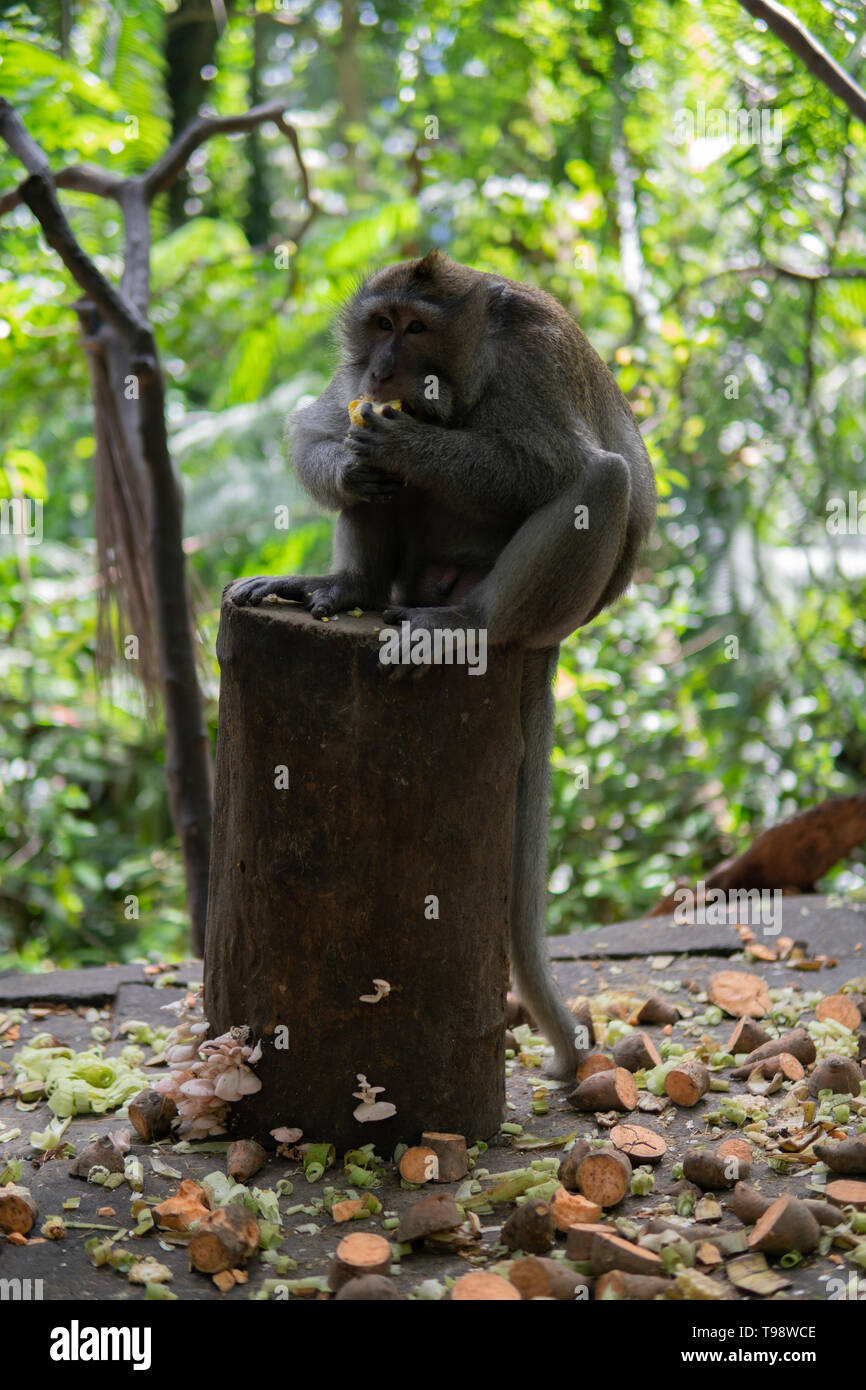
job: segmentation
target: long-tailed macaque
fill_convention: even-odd
[[[434,253],[375,272],[349,301],[340,317],[341,362],[330,384],[315,402],[295,412],[289,428],[294,467],[307,490],[322,506],[338,510],[332,573],[324,577],[263,577],[238,581],[231,593],[236,604],[257,604],[269,594],[296,601],[320,618],[353,608],[382,609],[389,624],[408,620],[413,628],[486,629],[488,645],[515,644],[525,650],[521,711],[525,751],[518,784],[511,903],[511,962],[519,997],[555,1049],[553,1075],[572,1078],[580,1058],[573,1017],[559,996],[549,970],[545,940],[549,763],[554,714],[551,686],[561,641],[614,601],[627,588],[656,512],[652,468],[632,412],[610,372],[566,310],[541,290],[463,266]],[[403,409],[362,407],[363,424],[349,424],[348,402],[364,395],[374,402],[400,401]]]

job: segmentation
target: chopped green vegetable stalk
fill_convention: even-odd
[[[21,1178],[22,1170],[22,1160],[18,1158],[12,1158],[7,1161],[0,1173],[0,1187],[10,1184],[17,1184]]]
[[[558,1178],[553,1178],[541,1183],[537,1184],[527,1189],[526,1192],[517,1197],[516,1202],[519,1206],[528,1201],[540,1201],[548,1203],[552,1201],[554,1195],[560,1186]]]
[[[39,1035],[14,1055],[13,1064],[17,1067],[16,1082],[42,1081],[51,1113],[63,1119],[79,1114],[102,1114],[119,1108],[139,1091],[149,1086],[149,1079],[143,1071],[131,1066],[121,1057],[105,1058],[99,1045],[76,1053],[69,1048],[43,1044],[40,1040],[51,1035]]]
[[[155,1224],[153,1215],[150,1209],[145,1206],[138,1214],[138,1223],[133,1232],[133,1236],[140,1237],[148,1233],[153,1229]]]
[[[304,1154],[304,1169],[306,1180],[310,1183],[320,1180],[327,1168],[333,1165],[335,1158],[335,1145],[325,1143],[309,1144]]]
[[[281,1244],[284,1237],[280,1225],[274,1222],[264,1220],[259,1222],[259,1249],[264,1250],[276,1249]]]
[[[631,1180],[631,1191],[633,1195],[641,1197],[646,1196],[654,1190],[654,1176],[652,1170],[646,1166],[640,1166],[633,1172]]]

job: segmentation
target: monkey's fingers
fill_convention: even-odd
[[[352,494],[367,500],[389,500],[403,487],[403,482],[397,475],[389,473],[382,469],[365,463],[360,462],[345,469],[342,476],[343,487]]]
[[[366,457],[376,456],[380,455],[381,445],[385,442],[384,436],[378,435],[371,431],[359,426],[351,426],[345,437],[345,443],[355,456]]]
[[[238,581],[231,588],[230,595],[232,602],[238,606],[257,606],[265,598],[272,595],[288,600],[298,601],[306,605],[315,583],[319,582],[299,576],[289,576],[279,577],[259,576]]]
[[[388,427],[382,422],[386,419],[396,418],[396,413],[391,407],[386,407],[388,414],[384,410],[380,412],[376,411],[371,403],[365,403],[361,409],[361,414],[366,425],[359,427],[364,430],[382,431]]]

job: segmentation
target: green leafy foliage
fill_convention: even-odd
[[[551,850],[551,928],[560,930],[642,914],[679,873],[694,878],[778,817],[831,794],[861,790],[866,776],[866,515],[858,522],[866,444],[865,131],[783,46],[728,0],[561,0],[358,1],[359,28],[342,30],[340,6],[257,5],[258,17],[232,6],[209,63],[170,73],[165,39],[179,7],[147,0],[77,5],[64,35],[59,4],[6,6],[0,24],[0,93],[12,101],[56,168],[88,162],[125,175],[144,171],[171,139],[170,80],[203,80],[208,107],[225,114],[249,105],[254,54],[260,99],[284,95],[319,205],[311,223],[291,146],[277,127],[205,143],[192,158],[180,222],[162,198],[153,209],[152,314],[166,371],[172,446],[184,483],[192,583],[201,631],[202,677],[213,734],[218,678],[213,652],[220,589],[236,574],[325,568],[330,532],[285,468],[283,417],[326,382],[333,363],[333,310],[369,267],[440,245],[461,261],[548,288],[578,317],[632,402],[658,470],[661,521],[632,595],[565,645],[559,676]],[[41,541],[0,530],[0,967],[100,961],[184,949],[182,872],[164,801],[162,736],[128,673],[96,681],[93,423],[74,287],[23,207],[3,215],[0,269],[0,502],[28,498],[41,503]],[[114,203],[67,191],[61,200],[83,244],[111,278],[122,272],[123,229]],[[797,16],[852,73],[864,18],[839,0],[801,0]],[[252,245],[245,231],[251,206],[264,206],[271,234]],[[866,878],[861,853],[837,877],[847,887]],[[834,498],[846,507],[842,533],[827,529]],[[4,191],[24,173],[6,157]],[[274,525],[278,508],[290,509],[289,531]]]

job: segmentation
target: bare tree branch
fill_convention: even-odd
[[[41,174],[50,176],[50,166],[47,157],[42,149],[30,135],[12,104],[6,98],[0,98],[0,136],[25,167],[29,174]]]
[[[94,166],[74,165],[59,171],[54,177],[55,187],[92,194],[97,196],[118,198],[124,179]],[[15,188],[0,196],[0,215],[22,204],[20,189]]]
[[[96,306],[124,337],[133,353],[146,356],[154,354],[154,343],[152,331],[148,323],[102,274],[80,247],[57,199],[49,173],[35,171],[20,187],[21,198],[34,214],[48,243],[57,253],[75,280]]]
[[[149,201],[168,188],[178,176],[187,163],[191,154],[214,135],[246,132],[269,120],[275,121],[287,135],[290,129],[282,120],[286,103],[281,98],[232,116],[202,116],[192,123],[173,143],[162,157],[154,163],[144,177],[144,186]]]
[[[740,4],[755,18],[763,21],[824,85],[830,91],[841,99],[855,117],[866,124],[866,92],[845,71],[802,23],[792,11],[776,0],[740,0]]]
[[[124,198],[131,185],[138,185],[147,205],[178,178],[193,151],[215,135],[246,132],[271,119],[289,141],[294,153],[304,201],[308,204],[308,211],[293,239],[297,242],[317,215],[319,207],[315,200],[296,129],[284,119],[285,101],[279,98],[234,116],[218,117],[200,117],[180,136],[141,179],[124,178],[97,167],[76,165],[58,171],[52,178],[55,187],[129,202],[137,210],[141,201],[140,197]],[[0,136],[31,173],[51,174],[49,163],[41,149],[32,139],[11,104],[0,98]],[[0,216],[20,205],[24,200],[19,187],[0,196]],[[141,307],[146,302],[142,287],[139,283],[131,297]]]
[[[735,264],[724,266],[719,270],[692,283],[681,283],[664,304],[664,309],[680,302],[685,295],[693,295],[729,275],[747,278],[771,275],[810,285],[816,285],[835,280],[857,280],[866,279],[866,266],[823,267],[815,271],[803,271],[780,264],[770,263],[760,263],[752,265]]]
[[[52,177],[49,161],[8,101],[0,99],[0,136],[29,172],[21,186],[0,197],[0,214],[24,202],[34,214],[46,239],[104,321],[100,337],[113,329],[117,340],[111,359],[114,368],[137,379],[139,396],[126,452],[146,468],[149,479],[148,573],[125,575],[126,583],[139,579],[153,597],[153,619],[166,724],[166,771],[172,819],[182,847],[194,946],[201,949],[207,903],[211,784],[210,750],[197,679],[182,531],[182,497],[173,469],[166,432],[164,386],[153,329],[149,321],[150,275],[150,203],[176,180],[194,150],[214,135],[245,132],[271,119],[292,144],[307,210],[296,242],[318,213],[295,129],[284,120],[284,101],[273,101],[236,116],[198,118],[145,175],[120,178],[102,170],[73,166]],[[56,196],[57,186],[116,198],[122,210],[125,241],[124,271],[120,291],[107,280],[79,244]],[[142,547],[122,548],[124,568],[134,568]]]
[[[172,819],[182,850],[195,949],[202,948],[206,912],[211,821],[211,774],[210,751],[197,675],[183,543],[181,491],[173,470],[166,432],[164,387],[153,330],[147,317],[150,242],[148,200],[142,178],[125,179],[117,193],[124,216],[127,257],[122,291],[118,291],[101,273],[77,241],[57,198],[47,157],[26,130],[18,114],[7,101],[0,101],[0,136],[30,172],[18,191],[40,224],[45,239],[120,339],[125,352],[119,358],[138,382],[137,433],[130,436],[149,475],[149,579],[166,729],[166,774]]]

